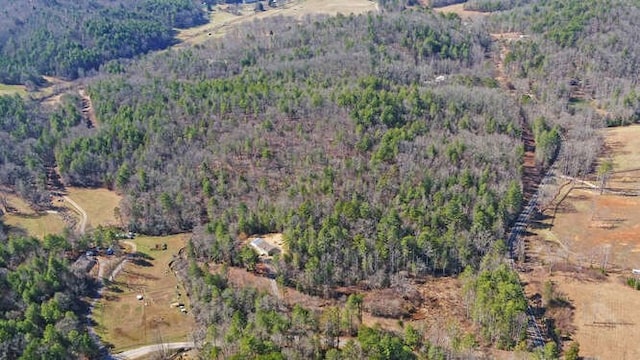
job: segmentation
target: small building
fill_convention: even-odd
[[[79,270],[81,272],[87,273],[95,266],[97,262],[94,256],[81,256],[73,263],[72,268],[75,269]]]
[[[262,238],[256,238],[250,242],[250,246],[261,256],[272,256],[280,251],[277,247]]]

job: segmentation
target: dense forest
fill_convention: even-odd
[[[580,175],[589,172],[601,147],[598,128],[636,122],[640,119],[637,35],[633,25],[639,11],[632,1],[473,0],[464,4],[467,9],[499,12],[473,21],[415,6],[414,1],[380,1],[382,12],[356,16],[316,17],[300,23],[279,17],[255,21],[206,44],[151,54],[126,64],[113,62],[101,68],[86,86],[100,125],[89,129],[83,124],[78,97],[67,95],[53,111],[18,97],[0,97],[0,184],[15,190],[35,206],[47,207],[47,172],[56,165],[66,185],[111,188],[125,195],[119,210],[129,230],[156,235],[192,231],[188,256],[179,263],[181,276],[190,290],[199,329],[194,335],[209,358],[441,358],[459,356],[479,343],[513,349],[524,341],[526,302],[515,273],[502,263],[506,233],[523,205],[524,139],[529,135],[536,141],[535,166],[540,174],[554,163],[566,175]],[[0,70],[4,82],[39,81],[40,75],[82,76],[113,58],[130,57],[172,44],[173,29],[203,22],[200,6],[189,1],[145,1],[129,2],[89,2],[71,6],[66,13],[44,1],[2,20]],[[239,239],[270,232],[282,232],[287,251],[273,260],[279,282],[310,294],[331,297],[338,286],[352,286],[362,289],[401,288],[408,277],[461,275],[468,316],[478,329],[478,338],[457,339],[466,345],[456,349],[430,343],[408,325],[402,335],[361,325],[362,299],[353,293],[342,306],[317,312],[299,307],[288,309],[271,296],[229,285],[224,270],[213,274],[202,263],[252,267],[257,257]],[[23,262],[46,272],[45,261],[4,262],[5,273],[19,270]],[[1,254],[12,260],[16,240],[3,237]],[[41,25],[50,16],[72,25],[58,28],[56,22]],[[39,322],[39,330],[62,321],[58,318]],[[353,336],[351,343],[337,347],[339,336]],[[64,283],[40,300],[67,291]],[[76,356],[94,350],[66,346]],[[500,40],[500,34],[513,34],[513,40]],[[73,343],[67,332],[57,338]]]
[[[85,315],[87,311],[87,304],[81,300],[89,294],[95,285],[84,272],[72,269],[61,254],[72,246],[64,237],[49,235],[42,241],[32,238],[16,237],[0,242],[0,317],[0,359],[48,359],[97,358],[99,351],[97,345],[87,332]]]
[[[200,7],[200,1],[184,0],[92,1],[60,0],[56,1],[42,0],[22,1],[2,0],[0,4],[2,15],[0,19],[0,82],[11,84],[39,85],[44,83],[43,75],[55,76],[67,79],[74,79],[99,68],[103,64],[113,59],[125,57],[129,58],[153,50],[164,48],[175,42],[173,28],[183,28],[206,22],[206,18]]]
[[[367,280],[373,287],[389,286],[389,276],[404,269],[417,273],[456,273],[466,266],[476,264],[517,212],[521,203],[519,145],[522,122],[517,104],[482,75],[481,67],[489,41],[487,33],[463,31],[461,21],[423,12],[380,16],[340,17],[320,20],[311,25],[288,25],[276,20],[257,24],[216,47],[167,53],[151,58],[142,74],[135,68],[120,76],[110,76],[88,87],[101,125],[93,135],[58,144],[56,160],[67,184],[113,187],[127,194],[120,209],[134,231],[160,234],[196,229],[197,256],[240,265],[235,239],[242,233],[283,232],[292,256],[281,259],[281,270],[286,279],[308,290]],[[439,73],[449,77],[445,84],[434,84]],[[472,90],[464,84],[478,82]]]

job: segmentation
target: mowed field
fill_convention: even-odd
[[[48,234],[61,234],[67,225],[59,214],[53,211],[47,212],[34,212],[25,201],[18,197],[13,195],[7,195],[6,197],[9,206],[16,211],[4,214],[2,217],[3,222],[9,227],[9,231],[15,233],[24,232],[28,235],[40,238]]]
[[[45,86],[41,87],[35,91],[28,91],[25,85],[11,85],[0,83],[0,96],[7,95],[16,95],[25,96],[28,94],[30,98],[46,100],[45,102],[55,94],[60,92],[65,89],[69,89],[74,83],[57,78],[48,76],[42,76],[49,83]]]
[[[613,171],[601,195],[599,187],[600,183],[596,174],[577,180],[555,178],[559,189],[554,206],[550,206],[544,213],[544,219],[530,228],[533,235],[529,237],[527,255],[543,266],[524,276],[529,285],[527,293],[540,293],[543,282],[550,279],[574,306],[573,313],[574,338],[579,342],[582,356],[603,359],[640,359],[640,347],[637,342],[637,335],[640,331],[640,291],[633,290],[625,284],[625,280],[632,276],[631,269],[640,267],[640,195],[640,171],[636,170],[640,163],[640,126],[631,126],[604,130],[605,151],[600,161],[613,161]],[[603,270],[606,276],[592,276]]]
[[[99,188],[95,189],[79,188],[71,187],[67,189],[67,196],[73,200],[84,209],[87,214],[88,219],[87,224],[87,229],[101,225],[105,226],[110,225],[120,226],[120,222],[117,218],[114,210],[118,207],[121,200],[121,196],[114,192],[107,189]]]
[[[12,95],[16,94],[20,95],[24,95],[27,93],[26,88],[24,85],[9,85],[0,83],[0,96],[7,95]]]
[[[209,23],[201,26],[188,29],[180,30],[177,37],[182,43],[176,46],[187,46],[201,43],[212,37],[219,37],[223,35],[233,26],[249,21],[276,16],[289,17],[293,19],[300,20],[309,15],[319,14],[334,15],[341,13],[346,15],[351,14],[359,14],[377,10],[377,2],[369,0],[293,0],[275,8],[265,6],[265,12],[255,12],[255,4],[250,4],[238,7],[236,12],[234,7],[226,6],[217,6],[211,14]]]
[[[142,258],[127,261],[113,283],[106,288],[94,311],[94,317],[98,323],[96,330],[105,343],[112,344],[114,353],[145,345],[158,343],[187,341],[194,325],[193,317],[189,314],[182,313],[179,308],[170,305],[180,301],[190,312],[190,305],[184,289],[178,282],[169,265],[175,255],[185,246],[188,234],[162,237],[138,237],[134,241]],[[156,245],[161,248],[163,244],[167,244],[167,250],[155,250]],[[142,301],[137,299],[137,295],[143,295]]]
[[[448,13],[454,13],[464,19],[477,18],[489,15],[489,13],[483,13],[483,12],[464,10],[464,3],[455,4],[441,7],[434,8],[435,12]],[[429,4],[429,1],[420,1],[424,4]]]

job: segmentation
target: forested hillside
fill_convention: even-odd
[[[463,31],[461,21],[427,13],[411,13],[382,16],[338,17],[300,26],[274,20],[255,24],[215,48],[161,54],[122,75],[113,76],[93,84],[89,90],[102,125],[92,136],[78,138],[60,145],[55,157],[66,182],[78,185],[110,185],[128,194],[120,209],[137,232],[166,233],[196,229],[197,254],[212,260],[240,263],[235,242],[238,235],[283,230],[292,255],[281,264],[284,277],[312,291],[320,285],[352,284],[367,278],[375,287],[388,285],[390,275],[400,271],[455,273],[476,262],[504,232],[506,225],[520,207],[521,193],[518,176],[521,121],[517,104],[497,89],[493,80],[483,77],[482,64],[489,41],[487,33]],[[442,84],[435,84],[437,75],[449,78]],[[472,90],[464,84],[478,82]]]
[[[0,18],[0,82],[11,84],[24,84],[37,85],[43,83],[42,75],[58,76],[67,79],[73,79],[97,68],[109,60],[124,57],[131,57],[153,50],[164,48],[174,42],[173,27],[182,28],[204,23],[206,19],[198,1],[184,0],[89,1],[65,0],[54,1],[42,0],[22,1],[2,0],[0,4],[2,11]]]
[[[77,133],[82,134],[81,123],[81,115],[79,109],[79,99],[68,96],[63,97],[61,104],[55,111],[45,111],[35,102],[26,100],[16,95],[0,97],[0,155],[0,186],[15,192],[37,209],[43,209],[50,205],[50,201],[47,186],[47,174],[55,164],[54,146],[63,137],[72,136]],[[70,133],[71,128],[75,129]]]
[[[503,264],[506,232],[522,207],[525,141],[535,141],[535,160],[527,169],[539,176],[555,162],[564,174],[579,175],[589,172],[601,147],[598,128],[639,121],[640,94],[637,90],[637,33],[633,26],[638,10],[633,1],[473,0],[466,6],[481,11],[504,10],[477,21],[436,13],[407,1],[380,1],[382,12],[356,16],[318,17],[299,22],[284,18],[256,20],[204,45],[152,54],[125,65],[107,66],[86,86],[100,125],[89,129],[81,123],[78,98],[66,96],[55,111],[46,111],[18,97],[0,97],[0,182],[36,205],[47,206],[46,171],[56,165],[66,185],[112,188],[125,196],[118,210],[128,230],[150,234],[193,232],[187,258],[176,263],[190,291],[200,329],[196,335],[207,356],[230,358],[322,358],[389,358],[379,354],[399,354],[397,358],[462,356],[454,351],[426,342],[409,326],[403,336],[362,325],[362,298],[349,297],[343,309],[329,308],[321,314],[299,307],[288,309],[269,295],[230,286],[224,271],[212,275],[204,264],[254,267],[257,256],[240,242],[249,235],[282,232],[286,251],[272,261],[280,283],[313,295],[331,297],[337,287],[352,286],[359,289],[402,288],[408,277],[457,276],[461,271],[468,316],[472,319],[484,344],[511,349],[524,339],[526,301],[515,273]],[[190,1],[145,1],[129,2],[91,2],[69,5],[69,13],[50,13],[44,1],[5,22],[0,71],[6,82],[36,81],[43,73],[72,78],[113,58],[130,56],[167,46],[172,40],[172,28],[202,22],[200,9]],[[355,341],[338,350],[338,336],[356,336]],[[65,40],[45,48],[37,42],[50,37]],[[41,26],[47,16],[61,21]],[[71,26],[57,27],[65,19]],[[4,266],[14,272],[18,264]]]

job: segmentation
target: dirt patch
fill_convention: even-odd
[[[392,289],[364,291],[353,288],[341,289],[344,296],[334,299],[328,299],[303,293],[293,288],[278,286],[282,300],[289,308],[297,304],[313,311],[320,311],[329,306],[340,306],[344,304],[347,293],[358,293],[364,295],[364,301],[363,324],[371,327],[378,325],[385,329],[399,332],[403,331],[403,325],[410,324],[415,328],[421,330],[432,343],[447,345],[453,337],[461,334],[473,332],[473,325],[467,317],[461,291],[461,285],[458,279],[446,277],[442,278],[413,279],[407,284],[405,290]],[[270,279],[239,268],[228,268],[228,281],[235,287],[253,287],[263,292],[272,293]],[[408,317],[400,318],[377,316],[371,313],[372,308],[382,306],[386,303],[390,307],[395,306],[402,310],[407,310]],[[212,265],[209,270],[215,272],[222,268],[218,265]]]
[[[640,231],[640,197],[626,197],[615,195],[599,195],[597,191],[578,189],[571,192],[554,216],[540,222],[533,232],[545,240],[544,244],[533,240],[530,247],[531,253],[548,262],[555,256],[579,265],[585,267],[626,268],[640,267],[640,239],[637,235]]]
[[[78,94],[80,95],[82,103],[82,113],[85,119],[88,128],[98,127],[98,120],[95,113],[92,102],[90,97],[84,88],[78,89]]]
[[[582,356],[603,359],[625,359],[640,358],[640,349],[637,345],[634,336],[640,329],[639,315],[640,293],[624,284],[626,278],[632,276],[631,269],[640,267],[640,197],[621,194],[640,187],[640,172],[635,169],[640,160],[640,125],[605,130],[605,151],[601,159],[611,159],[614,164],[614,172],[607,183],[604,193],[600,195],[598,175],[590,174],[586,180],[571,180],[571,185],[556,191],[560,202],[548,208],[529,229],[531,236],[527,237],[527,256],[532,272],[522,275],[527,282],[526,293],[531,296],[542,293],[543,284],[549,280],[556,284],[558,290],[565,295],[572,308],[550,312],[545,315],[554,318],[555,323],[569,333],[571,338],[579,342]],[[567,183],[565,178],[556,187]]]
[[[229,282],[231,285],[237,288],[250,287],[256,288],[259,292],[271,293],[271,288],[270,279],[266,277],[258,276],[253,273],[241,268],[230,267],[227,274]],[[218,271],[218,269],[214,267],[214,271]]]
[[[567,299],[574,308],[571,315],[573,321],[571,327],[575,330],[570,338],[580,343],[580,355],[585,358],[612,359],[635,359],[640,358],[640,349],[637,345],[637,334],[640,329],[640,299],[640,293],[624,284],[624,275],[612,274],[599,280],[595,279],[586,272],[554,272],[550,274],[544,271],[535,271],[528,277],[553,281],[558,291],[565,295]],[[526,290],[530,292],[541,292],[541,281],[533,280]],[[561,316],[567,316],[566,310],[564,314],[554,314],[558,325],[567,320]]]

